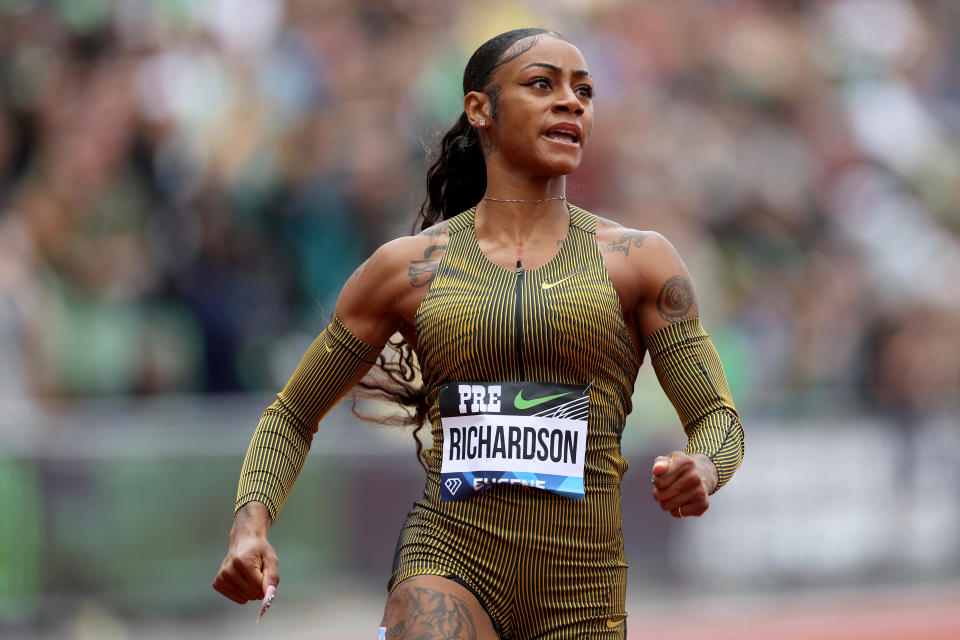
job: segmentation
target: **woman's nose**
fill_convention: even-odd
[[[582,115],[584,111],[583,106],[572,89],[568,87],[561,89],[554,106],[554,111],[565,112],[570,112],[576,115]]]

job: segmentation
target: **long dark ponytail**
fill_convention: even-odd
[[[470,123],[465,112],[461,114],[455,124],[442,136],[436,158],[427,171],[426,179],[427,195],[414,222],[413,233],[421,231],[453,216],[479,203],[486,189],[486,166],[478,132]],[[382,424],[412,426],[418,462],[426,469],[419,432],[426,423],[429,407],[417,357],[410,344],[401,338],[398,342],[391,340],[366,378],[360,382],[354,396],[353,413],[359,417]],[[535,39],[507,54],[513,45],[524,38],[546,34],[560,38],[555,32],[538,28],[510,30],[487,41],[474,52],[466,66],[463,78],[464,97],[471,91],[485,92],[491,99],[492,118],[496,120],[499,86],[490,84],[494,71],[534,45]],[[358,410],[357,398],[386,401],[400,406],[402,413],[376,414]]]

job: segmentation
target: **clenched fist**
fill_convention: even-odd
[[[276,554],[267,539],[267,532],[271,522],[266,506],[259,502],[249,502],[237,512],[230,535],[228,552],[213,583],[213,588],[231,600],[239,604],[243,604],[250,600],[262,600],[265,596],[268,586],[279,584],[278,560]]]
[[[689,455],[680,451],[675,451],[666,456],[657,456],[652,467],[653,496],[660,504],[662,509],[671,513],[674,517],[701,516],[709,507],[709,496],[716,488],[719,481],[716,468],[712,461],[703,454],[696,454]]]

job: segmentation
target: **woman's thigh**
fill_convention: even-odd
[[[468,589],[454,580],[434,575],[421,575],[406,579],[394,588],[387,601],[381,626],[386,629],[386,640],[404,640],[418,638],[428,638],[440,640],[497,640],[497,635],[490,619],[477,599]]]

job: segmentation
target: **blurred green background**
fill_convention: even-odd
[[[408,232],[421,199],[429,151],[461,110],[460,74],[470,53],[487,38],[513,27],[540,25],[559,31],[582,49],[596,83],[596,123],[583,166],[567,180],[571,202],[632,227],[662,231],[677,247],[694,276],[704,318],[721,354],[748,434],[745,465],[699,521],[666,519],[649,497],[645,471],[653,456],[684,445],[679,425],[647,365],[642,369],[623,446],[633,466],[624,484],[624,529],[630,563],[631,638],[699,631],[688,609],[725,612],[705,627],[717,639],[731,617],[752,621],[759,637],[788,637],[783,620],[794,620],[801,637],[828,637],[809,612],[820,608],[856,627],[879,620],[870,637],[940,637],[960,599],[960,402],[960,8],[954,0],[716,1],[574,0],[470,3],[433,0],[0,0],[0,636],[13,638],[370,637],[377,626],[398,527],[423,485],[409,433],[361,424],[343,404],[322,424],[304,474],[271,535],[281,559],[282,586],[266,627],[253,628],[253,608],[237,609],[209,587],[225,550],[239,465],[256,421],[329,317],[344,279],[381,243]],[[898,614],[914,631],[905,632],[882,616]]]

